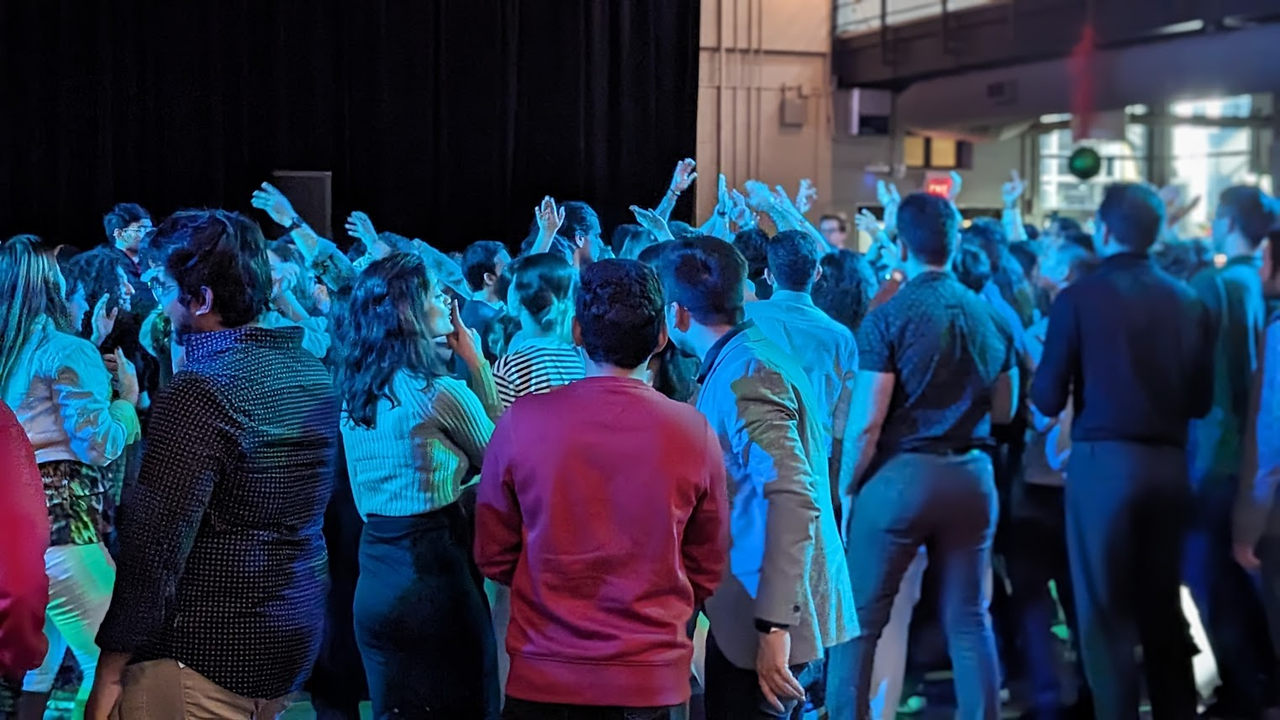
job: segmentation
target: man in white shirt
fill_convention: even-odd
[[[801,231],[783,231],[770,239],[767,246],[768,264],[764,279],[774,288],[770,299],[748,303],[745,307],[746,314],[767,338],[785,350],[800,366],[810,381],[815,414],[824,425],[831,479],[838,476],[841,449],[854,379],[858,365],[857,345],[852,332],[814,305],[811,295],[813,285],[821,275],[820,250],[811,236]],[[839,508],[839,497],[833,488],[834,507]]]

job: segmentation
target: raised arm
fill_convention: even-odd
[[[654,211],[665,221],[670,221],[670,216],[680,195],[688,189],[697,177],[696,169],[696,162],[692,159],[686,158],[678,163],[674,171],[670,184],[659,205]]]

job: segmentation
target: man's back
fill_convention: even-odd
[[[1159,270],[1145,254],[1122,253],[1106,259],[1090,274],[1062,292],[1054,302],[1043,355],[1032,386],[1032,398],[1043,414],[1056,415],[1065,407],[1070,387],[1074,401],[1073,442],[1128,441],[1156,445],[1185,446],[1188,421],[1206,414],[1212,401],[1213,329],[1209,315],[1190,287]]]
[[[895,375],[893,395],[877,447],[880,453],[955,451],[991,441],[992,392],[998,377],[1013,367],[1013,341],[1009,331],[986,302],[948,273],[929,272],[909,280],[888,302],[872,311],[865,319],[858,336],[861,370]]]
[[[688,698],[687,675],[692,648],[683,631],[695,608],[718,584],[726,561],[723,529],[727,521],[723,465],[719,448],[704,419],[692,408],[665,398],[638,380],[593,376],[543,395],[530,395],[515,402],[497,426],[486,457],[477,513],[477,560],[486,575],[512,587],[512,606],[507,645],[513,658],[507,693],[527,701],[591,705],[643,707],[678,704]]]
[[[766,337],[792,356],[808,376],[823,427],[829,455],[831,439],[842,437],[858,360],[857,347],[852,332],[815,306],[808,293],[778,290],[770,299],[749,303],[745,307],[747,317],[753,320]]]
[[[277,698],[299,688],[318,652],[324,612],[327,558],[320,526],[331,491],[338,432],[338,404],[329,376],[319,361],[301,349],[301,329],[244,328],[194,336],[187,343],[188,364],[157,402],[139,481],[125,504],[129,511],[122,528],[120,572],[112,606],[98,643],[106,650],[130,650],[136,660],[171,658],[182,662],[221,686],[247,698]]]

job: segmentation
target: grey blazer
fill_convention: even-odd
[[[822,658],[825,649],[854,638],[858,629],[848,570],[832,504],[822,420],[811,412],[809,382],[796,364],[749,322],[739,326],[714,347],[704,360],[697,408],[705,415],[719,438],[725,456],[730,506],[730,561],[723,582],[704,607],[718,646],[732,664],[754,670],[758,638],[755,619],[790,625],[792,666]]]

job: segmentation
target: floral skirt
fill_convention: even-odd
[[[100,543],[110,531],[106,507],[108,502],[106,476],[103,469],[74,461],[52,461],[39,464],[39,468],[43,481],[51,528],[50,545],[86,545]]]

